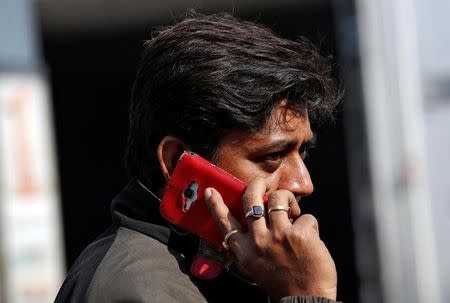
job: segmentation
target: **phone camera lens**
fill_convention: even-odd
[[[184,193],[185,197],[188,198],[192,198],[194,196],[194,192],[191,188],[187,188]]]

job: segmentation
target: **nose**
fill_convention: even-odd
[[[285,189],[291,191],[294,195],[299,196],[308,196],[313,192],[314,188],[309,172],[302,158],[298,154],[288,160],[283,169],[279,180],[279,189]]]

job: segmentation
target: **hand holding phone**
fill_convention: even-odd
[[[306,214],[302,215],[296,198],[292,192],[284,189],[276,189],[268,194],[267,206],[269,210],[264,219],[248,219],[248,232],[236,232],[227,242],[237,269],[239,273],[257,284],[259,288],[275,302],[290,296],[315,296],[336,300],[337,279],[336,268],[333,260],[323,241],[320,239],[318,222],[312,215]],[[220,193],[212,189],[205,202],[209,206],[212,216],[224,235],[228,234],[234,230],[243,231],[243,225],[231,215]],[[267,184],[265,178],[255,178],[247,184],[244,195],[243,204],[244,209],[250,209],[259,204],[267,190]],[[272,210],[272,209],[290,209],[292,215],[284,211],[274,211]],[[290,220],[292,216],[295,220]]]

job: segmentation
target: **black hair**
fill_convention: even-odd
[[[293,41],[275,36],[269,29],[254,23],[240,20],[226,13],[205,16],[192,11],[184,20],[157,33],[146,43],[144,52],[133,88],[130,109],[130,127],[126,157],[126,164],[130,174],[156,190],[165,183],[159,167],[156,150],[163,137],[167,135],[178,137],[194,151],[209,159],[213,157],[216,148],[224,134],[235,128],[255,132],[262,128],[273,110],[281,100],[287,100],[289,106],[303,114],[308,112],[311,120],[330,117],[340,96],[340,92],[331,74],[330,58],[322,56],[314,45],[304,38]]]

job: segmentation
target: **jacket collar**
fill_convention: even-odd
[[[167,245],[169,241],[170,229],[167,222],[161,218],[159,211],[159,202],[156,196],[139,184],[137,180],[134,177],[126,186],[113,200],[111,206],[111,213],[114,226],[117,228],[121,226],[137,231],[156,239],[162,243]]]

